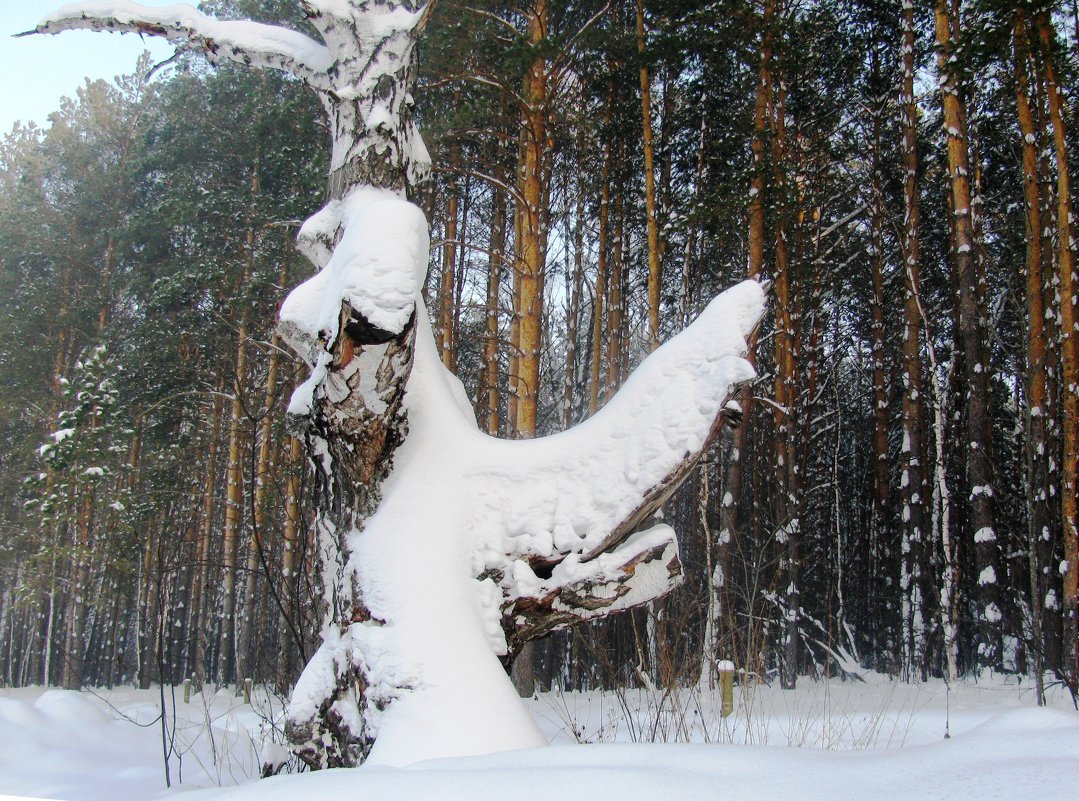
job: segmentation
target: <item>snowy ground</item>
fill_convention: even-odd
[[[173,790],[165,791],[159,692],[121,689],[90,694],[38,688],[0,690],[0,794],[80,801],[124,801],[182,793],[185,801],[312,801],[330,798],[399,801],[497,798],[501,801],[600,799],[655,801],[666,799],[810,800],[869,799],[1035,799],[1049,801],[1079,798],[1079,716],[1063,693],[1052,694],[1050,708],[1035,708],[1030,684],[997,678],[947,689],[941,682],[908,686],[873,677],[866,683],[802,682],[794,693],[767,687],[735,688],[735,712],[725,720],[718,715],[718,699],[694,690],[670,697],[658,691],[543,694],[529,707],[556,747],[421,763],[405,769],[374,768],[280,777],[255,783],[261,743],[280,718],[280,703],[257,690],[251,705],[226,690],[207,698],[197,693],[184,705],[181,688],[165,695],[174,753],[169,762]]]

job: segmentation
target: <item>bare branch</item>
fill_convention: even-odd
[[[470,6],[465,6],[464,10],[472,14],[492,21],[507,29],[511,33],[514,40],[521,40],[522,34],[512,22],[492,12],[482,9]]]
[[[87,2],[70,4],[49,15],[33,30],[19,35],[60,33],[67,30],[81,29],[158,36],[204,54],[210,62],[231,61],[255,67],[277,69],[290,73],[317,90],[328,91],[332,88],[328,73],[331,61],[327,47],[304,34],[281,27],[248,21],[226,21],[209,18],[190,6],[179,4],[161,8],[150,8],[125,0],[111,0],[107,2]]]
[[[437,174],[458,175],[464,175],[473,177],[485,182],[494,187],[498,187],[512,196],[516,202],[521,203],[525,201],[516,186],[490,174],[475,170],[467,169],[457,166],[453,168],[433,168],[433,172]]]
[[[419,20],[413,29],[412,33],[413,37],[417,38],[421,36],[424,32],[429,23],[439,0],[428,0],[421,15]]]
[[[548,71],[548,76],[553,76],[557,73],[561,73],[564,66],[568,61],[578,41],[601,19],[607,14],[611,7],[611,2],[609,1],[601,8],[563,45],[555,56]]]

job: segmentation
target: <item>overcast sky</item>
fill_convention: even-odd
[[[15,39],[13,35],[33,28],[42,17],[65,4],[69,0],[0,0],[0,82],[0,135],[9,132],[16,121],[33,121],[44,128],[49,114],[58,109],[61,96],[73,96],[85,78],[112,80],[115,76],[132,72],[141,51],[148,50],[160,61],[172,55],[172,48],[164,41],[147,37],[79,31],[66,32],[58,36],[32,36]],[[150,6],[170,5],[174,0],[141,0],[142,4]]]

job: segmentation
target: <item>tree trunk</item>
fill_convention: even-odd
[[[217,481],[217,457],[222,409],[220,378],[210,404],[210,423],[208,440],[206,444],[206,458],[202,489],[202,505],[198,524],[196,566],[188,613],[188,630],[194,634],[194,646],[191,657],[192,673],[197,685],[202,686],[205,676],[208,635],[210,627],[207,623],[208,616],[206,612],[207,600],[211,596],[209,584],[209,566],[215,504],[215,488]]]
[[[549,189],[548,162],[548,81],[547,60],[541,49],[546,42],[549,10],[547,0],[532,0],[525,12],[527,23],[526,41],[534,53],[523,82],[519,158],[517,181],[519,200],[520,235],[517,241],[517,266],[514,316],[517,324],[513,350],[517,353],[515,434],[518,438],[529,439],[537,435],[541,351],[543,339],[543,316],[547,242],[547,204]],[[535,686],[533,648],[529,645],[524,648],[514,661],[512,671],[514,683],[522,697],[532,696]]]
[[[255,466],[251,537],[249,541],[243,600],[242,626],[239,639],[238,653],[243,661],[240,679],[255,678],[257,663],[253,650],[255,635],[255,607],[257,583],[266,559],[267,540],[270,530],[267,513],[268,493],[274,474],[274,454],[276,449],[273,434],[273,422],[278,389],[278,375],[281,344],[279,337],[272,336],[270,345],[261,418],[259,427],[257,460]],[[279,268],[277,283],[282,286],[288,282],[288,261],[286,257]]]
[[[244,500],[243,435],[245,412],[244,392],[247,373],[246,361],[249,318],[249,308],[245,303],[239,313],[236,335],[237,341],[231,404],[228,453],[226,471],[226,501],[224,534],[221,621],[215,678],[219,687],[237,678],[238,659],[236,635],[236,583],[238,548],[241,534]],[[254,268],[255,252],[255,230],[249,227],[246,236],[244,258],[238,288],[246,287]],[[258,162],[257,158],[252,170],[251,189],[252,197],[259,193]]]
[[[1079,331],[1076,320],[1076,290],[1074,279],[1073,207],[1071,198],[1067,143],[1061,96],[1054,68],[1053,36],[1047,15],[1043,12],[1038,15],[1037,23],[1057,169],[1057,277],[1060,296],[1061,382],[1063,403],[1061,412],[1062,432],[1061,510],[1064,546],[1064,563],[1060,566],[1063,577],[1064,657],[1065,679],[1073,694],[1079,691],[1079,516],[1079,397]]]
[[[953,252],[956,268],[959,299],[959,332],[963,354],[964,382],[967,388],[966,421],[966,472],[970,495],[970,518],[977,576],[977,632],[978,664],[980,668],[999,669],[1001,665],[1001,613],[997,573],[1000,563],[994,523],[990,427],[988,404],[988,364],[981,327],[982,314],[980,310],[970,184],[970,168],[966,116],[953,60],[956,45],[952,37],[953,25],[959,25],[947,0],[938,0],[935,7],[936,34],[943,120],[947,141],[951,201],[953,212]]]
[[[646,50],[646,37],[643,0],[636,0],[636,32],[638,57],[640,61],[639,74],[641,98],[645,192],[645,215],[648,249],[648,326],[649,350],[655,350],[660,344],[659,323],[661,280],[660,248],[657,221],[652,118],[651,109],[651,82],[645,54]]]
[[[1039,133],[1035,127],[1030,101],[1030,82],[1028,76],[1029,40],[1025,15],[1020,7],[1016,12],[1013,35],[1017,114],[1021,139],[1024,196],[1026,208],[1026,251],[1025,274],[1027,313],[1027,348],[1026,352],[1024,442],[1025,493],[1027,505],[1027,542],[1031,597],[1031,644],[1033,655],[1033,669],[1039,706],[1044,704],[1044,665],[1045,635],[1043,623],[1044,604],[1048,586],[1044,572],[1048,566],[1044,544],[1049,538],[1047,476],[1045,459],[1048,454],[1048,442],[1045,425],[1046,404],[1045,339],[1042,274],[1042,233],[1040,179],[1038,152]]]
[[[1037,144],[1041,227],[1039,234],[1041,255],[1042,297],[1045,349],[1043,356],[1043,371],[1045,383],[1045,407],[1042,419],[1045,431],[1046,449],[1044,454],[1046,505],[1045,531],[1039,540],[1043,563],[1042,578],[1048,587],[1043,613],[1045,665],[1059,676],[1064,676],[1063,627],[1060,578],[1057,568],[1059,547],[1062,542],[1059,489],[1060,473],[1059,459],[1049,458],[1062,450],[1059,413],[1062,403],[1059,390],[1061,366],[1060,337],[1059,297],[1056,284],[1056,184],[1052,158],[1051,137],[1046,87],[1040,63],[1032,51],[1028,57],[1031,82],[1031,109],[1035,131],[1041,135]],[[1035,47],[1037,34],[1036,28],[1028,30],[1028,39]]]
[[[469,252],[468,235],[468,222],[472,197],[471,177],[466,175],[463,190],[463,200],[461,204],[458,240],[458,255],[455,273],[455,281],[453,303],[453,316],[451,330],[451,347],[453,355],[453,367],[450,369],[456,373],[460,349],[461,321],[462,316],[464,291],[468,281],[468,256]]]
[[[871,112],[873,116],[871,151],[872,166],[870,228],[872,248],[871,255],[871,281],[872,285],[871,322],[873,407],[874,494],[873,503],[876,529],[884,532],[889,526],[889,477],[888,446],[889,402],[885,368],[885,306],[884,195],[881,153],[882,109],[878,107]]]
[[[598,228],[597,263],[592,320],[591,348],[589,378],[589,416],[598,412],[603,381],[602,362],[604,347],[604,336],[609,262],[608,257],[612,156],[612,144],[608,137],[604,146]],[[607,108],[605,112],[605,121],[609,123],[611,106],[613,102],[613,85],[609,84]]]
[[[305,659],[303,637],[300,631],[301,622],[298,616],[300,609],[296,572],[297,552],[299,545],[300,507],[299,501],[302,464],[302,443],[295,437],[289,436],[287,475],[285,484],[284,517],[282,532],[282,555],[280,589],[281,603],[279,627],[281,634],[277,663],[277,687],[279,692],[286,693],[290,690],[294,679],[294,665],[293,656],[298,650]]]
[[[795,349],[797,344],[796,319],[788,245],[789,214],[786,208],[789,202],[785,163],[787,157],[785,91],[783,79],[774,83],[772,99],[772,149],[774,182],[778,196],[775,247],[774,290],[775,294],[775,326],[774,353],[775,365],[773,422],[774,436],[774,482],[772,500],[776,542],[780,550],[782,615],[781,683],[784,689],[793,689],[796,683],[800,650],[799,619],[800,610],[799,591],[801,522],[798,516],[798,505],[796,440],[797,432],[796,408],[798,404]]]
[[[764,6],[760,23],[760,43],[751,145],[752,167],[747,218],[748,248],[747,276],[755,280],[763,272],[765,252],[764,192],[766,176],[766,140],[769,122],[769,105],[772,88],[772,24],[777,0],[768,0]],[[730,553],[741,530],[740,509],[743,493],[745,461],[753,417],[753,392],[747,388],[740,395],[739,423],[733,437],[733,443],[723,482],[724,493],[720,502],[718,543],[720,554]],[[756,338],[754,333],[748,344],[748,360],[755,362]]]
[[[926,601],[929,596],[926,580],[929,575],[926,553],[926,502],[930,496],[923,459],[926,452],[923,422],[925,413],[923,398],[925,394],[921,356],[921,325],[919,305],[921,261],[920,234],[920,203],[918,141],[918,108],[915,98],[915,21],[913,4],[904,4],[902,11],[902,82],[900,95],[902,138],[901,146],[904,175],[904,209],[902,244],[904,302],[903,309],[903,377],[901,465],[900,488],[901,492],[902,562],[901,568],[903,669],[909,679],[915,671],[926,677],[925,647]]]
[[[517,186],[520,197],[521,236],[517,243],[518,260],[518,304],[514,312],[520,325],[516,347],[518,354],[518,391],[515,427],[518,438],[531,438],[537,434],[537,423],[543,319],[545,267],[547,244],[547,201],[549,192],[547,110],[548,99],[547,60],[542,49],[547,40],[548,0],[532,0],[525,12],[527,19],[526,41],[534,53],[523,82],[522,93],[525,102],[522,106],[520,161],[518,167]]]
[[[455,283],[455,271],[458,240],[458,209],[459,203],[457,181],[451,178],[447,189],[448,195],[442,252],[440,282],[438,304],[439,312],[438,316],[441,357],[443,362],[448,369],[454,370],[456,356],[453,346]],[[451,161],[450,168],[455,168],[457,148],[452,148],[450,157]]]
[[[580,299],[583,281],[583,258],[585,215],[584,194],[583,187],[578,183],[572,238],[574,248],[573,267],[571,272],[567,267],[567,273],[572,272],[572,277],[567,275],[567,296],[569,304],[567,311],[566,353],[563,380],[562,414],[562,428],[568,428],[573,424],[576,407],[576,392],[578,373],[577,365],[579,345]],[[584,175],[581,168],[578,175]]]
[[[289,402],[289,425],[304,438],[318,476],[320,515],[316,524],[326,613],[321,645],[296,683],[285,728],[298,756],[314,768],[360,763],[400,764],[433,757],[539,745],[545,740],[505,677],[498,655],[510,658],[527,642],[558,627],[644,604],[673,587],[682,575],[673,529],[649,522],[717,435],[725,402],[753,372],[739,357],[763,310],[763,290],[751,281],[724,292],[675,343],[652,354],[636,380],[582,431],[564,432],[556,443],[491,443],[460,410],[460,387],[445,371],[420,297],[430,245],[422,210],[400,197],[408,183],[424,175],[423,148],[410,120],[415,40],[432,8],[390,2],[384,6],[313,2],[304,7],[324,44],[292,31],[251,37],[251,26],[213,23],[192,10],[137,8],[138,22],[120,21],[95,7],[79,7],[41,27],[44,32],[80,27],[138,30],[184,40],[210,57],[286,69],[321,93],[334,134],[327,205],[301,230],[300,245],[322,271],[289,294],[280,312],[282,336],[313,369]],[[525,114],[532,126],[522,148],[520,319],[520,395],[516,418],[521,433],[535,432],[548,169],[545,107],[528,102]],[[529,97],[546,101],[546,0],[539,0],[529,16],[529,37],[536,45],[526,85]],[[542,484],[529,508],[517,508],[522,474]],[[476,714],[484,724],[462,739],[459,721]],[[653,440],[675,444],[641,459]],[[386,269],[367,271],[359,253]],[[596,486],[596,475],[614,477],[609,485]],[[452,474],[463,483],[437,479]],[[642,470],[625,470],[636,459]]]
[[[695,255],[699,258],[698,250],[699,248],[698,237],[701,219],[696,213],[690,215],[683,251],[682,270],[678,298],[678,328],[684,328],[689,322],[693,291],[692,266]],[[693,206],[697,205],[703,191],[707,173],[706,146],[708,139],[708,131],[707,118],[702,115],[697,150],[697,159],[694,179]]]
[[[506,202],[504,193],[497,188],[492,188],[492,216],[490,237],[485,320],[486,326],[484,352],[484,384],[486,395],[486,431],[493,436],[499,433],[501,425],[501,403],[499,357],[499,327],[501,282],[504,265]]]
[[[620,182],[614,200],[614,229],[611,248],[610,271],[608,278],[607,347],[607,373],[605,387],[605,400],[610,400],[621,384],[624,366],[623,354],[625,339],[624,287],[625,279],[624,270],[625,220],[624,182]],[[616,161],[620,161],[623,149],[620,144]]]
[[[772,92],[772,56],[773,24],[777,0],[766,0],[761,19],[761,39],[751,145],[753,171],[749,196],[749,262],[747,272],[751,277],[759,274],[764,264],[764,244],[765,240],[764,205],[766,140],[769,124],[769,110]]]

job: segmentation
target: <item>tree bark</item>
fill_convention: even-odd
[[[765,238],[764,213],[764,193],[766,178],[766,141],[769,125],[769,112],[772,84],[773,23],[778,0],[766,0],[760,22],[761,28],[761,39],[754,111],[753,134],[751,141],[752,165],[752,176],[749,197],[749,260],[747,275],[754,276],[758,275],[764,266]]]
[[[589,380],[589,396],[588,411],[591,416],[600,408],[601,386],[604,382],[602,369],[608,276],[608,257],[612,156],[612,145],[609,137],[605,142],[601,178],[601,189],[599,210],[596,277],[594,289]],[[605,121],[609,123],[611,106],[613,102],[613,85],[609,84],[609,93]]]
[[[1001,664],[1001,612],[997,572],[1001,566],[994,523],[992,467],[989,449],[991,424],[988,407],[988,364],[981,327],[982,314],[980,310],[970,183],[971,172],[965,108],[959,94],[961,90],[953,59],[956,47],[952,28],[960,24],[947,0],[938,0],[935,7],[935,21],[943,121],[947,142],[951,201],[953,210],[953,249],[959,298],[959,330],[963,354],[964,380],[967,387],[966,408],[966,471],[969,490],[973,549],[977,572],[977,648],[979,668],[998,669]]]
[[[608,305],[606,322],[607,370],[604,397],[609,401],[614,395],[622,381],[624,366],[625,318],[623,289],[625,281],[624,269],[625,227],[625,220],[624,182],[620,182],[615,194],[613,211],[614,225],[611,248],[610,271],[608,278]],[[623,147],[619,145],[617,161],[621,161]]]
[[[930,594],[926,581],[930,573],[926,560],[926,501],[930,496],[923,459],[926,453],[924,427],[925,416],[920,313],[921,233],[918,140],[918,108],[915,97],[915,21],[913,4],[907,3],[902,8],[902,51],[900,103],[901,145],[904,176],[904,213],[902,233],[903,287],[903,376],[901,466],[900,489],[901,493],[902,561],[901,569],[903,669],[909,679],[916,670],[926,676],[925,650],[926,602]]]
[[[1079,515],[1079,406],[1079,331],[1076,320],[1076,289],[1074,279],[1073,205],[1071,196],[1067,143],[1061,96],[1054,68],[1053,35],[1047,13],[1041,12],[1036,19],[1057,169],[1057,279],[1059,283],[1060,310],[1062,426],[1061,512],[1064,544],[1063,597],[1065,679],[1073,694],[1079,691]]]
[[[520,202],[519,210],[521,221],[517,265],[518,302],[515,311],[519,326],[516,348],[518,355],[518,389],[515,427],[518,438],[530,438],[536,435],[539,390],[546,251],[547,247],[547,202],[549,190],[548,159],[548,77],[547,60],[543,50],[547,37],[549,11],[547,0],[532,0],[525,10],[527,21],[526,41],[533,53],[523,84],[520,158],[517,179]]]
[[[506,204],[505,194],[497,188],[492,188],[492,217],[490,237],[485,320],[484,371],[484,384],[486,396],[486,431],[493,436],[499,433],[501,425],[501,403],[499,357],[499,326],[501,285],[504,261]]]
[[[875,108],[873,112],[871,151],[872,167],[871,190],[871,281],[872,285],[871,324],[873,408],[874,500],[874,513],[878,530],[885,530],[888,526],[890,492],[889,488],[888,453],[889,402],[885,366],[885,306],[884,195],[881,152],[882,108]]]
[[[455,283],[455,272],[458,241],[458,209],[459,203],[457,182],[452,177],[447,188],[448,196],[445,215],[444,241],[442,251],[440,282],[438,304],[439,312],[438,316],[441,357],[443,362],[448,369],[454,370],[456,356],[453,346]],[[455,166],[456,147],[451,153],[451,169]]]
[[[266,551],[270,529],[267,511],[269,487],[274,475],[274,454],[277,449],[273,434],[274,413],[278,394],[278,374],[281,349],[280,337],[272,336],[270,344],[263,401],[259,426],[257,459],[255,463],[254,490],[251,505],[252,530],[247,546],[247,559],[243,600],[242,626],[239,638],[238,653],[243,661],[240,679],[255,678],[258,661],[253,649],[256,627],[256,591],[266,558]],[[278,285],[284,286],[288,280],[288,258],[282,260],[277,279]],[[272,579],[267,573],[263,578]]]
[[[1016,12],[1013,34],[1013,43],[1017,115],[1021,139],[1024,198],[1026,207],[1026,249],[1025,278],[1027,313],[1027,343],[1025,381],[1024,457],[1028,560],[1030,577],[1033,666],[1038,704],[1044,704],[1044,667],[1045,635],[1043,621],[1045,599],[1048,587],[1044,571],[1048,566],[1044,543],[1049,540],[1047,474],[1045,459],[1048,454],[1048,442],[1045,425],[1046,405],[1045,342],[1042,266],[1042,234],[1040,176],[1038,153],[1039,138],[1031,109],[1028,70],[1030,46],[1026,17],[1020,7]]]
[[[304,640],[300,631],[298,592],[296,571],[300,521],[300,483],[302,467],[302,442],[295,437],[289,436],[287,476],[285,484],[284,520],[282,531],[282,557],[280,583],[281,604],[279,628],[282,633],[277,662],[277,687],[279,692],[286,693],[290,691],[294,678],[294,665],[292,657],[298,651],[305,660]]]
[[[639,73],[641,100],[645,191],[645,215],[648,249],[648,278],[647,282],[648,304],[648,324],[649,350],[655,350],[660,344],[659,322],[661,283],[660,247],[657,222],[653,135],[651,103],[651,80],[646,59],[646,35],[644,13],[644,0],[636,0],[636,32],[638,57],[640,61]]]
[[[575,398],[578,374],[577,368],[579,345],[580,302],[583,280],[583,256],[585,217],[584,195],[583,186],[578,184],[572,235],[574,246],[573,266],[571,271],[572,276],[567,276],[567,295],[569,303],[567,314],[566,353],[563,380],[562,413],[562,428],[568,428],[572,425],[576,407]],[[579,169],[579,174],[583,175],[583,169]]]
[[[226,498],[223,555],[222,603],[217,665],[215,675],[219,687],[234,679],[238,664],[236,633],[236,581],[238,553],[244,506],[243,435],[245,413],[244,394],[247,375],[247,346],[249,319],[249,307],[244,303],[239,313],[236,335],[237,340],[230,412],[229,443],[226,470]],[[245,237],[245,246],[241,271],[237,285],[241,290],[247,286],[254,268],[256,237],[254,227],[249,227]],[[259,194],[259,161],[256,157],[252,170],[250,190],[253,198]]]
[[[801,522],[798,516],[797,459],[796,449],[798,400],[796,367],[797,317],[792,289],[792,276],[787,238],[789,229],[788,190],[785,162],[787,157],[786,124],[786,89],[781,78],[774,83],[771,102],[772,150],[774,183],[778,194],[775,245],[774,287],[775,299],[775,321],[774,354],[775,364],[773,420],[774,442],[773,462],[774,482],[772,496],[775,539],[780,551],[782,614],[781,684],[786,689],[793,689],[796,685],[800,651],[799,618],[800,613],[799,582],[801,555]]]
[[[772,89],[772,26],[777,0],[767,0],[760,19],[760,40],[751,145],[752,167],[747,218],[748,252],[747,276],[755,280],[763,273],[765,255],[764,244],[765,235],[764,196],[770,97]],[[717,537],[721,555],[730,552],[741,529],[740,508],[743,492],[745,461],[753,418],[753,391],[746,389],[740,393],[739,423],[733,437],[733,444],[723,482],[724,493],[719,506],[719,532]],[[754,333],[748,343],[748,360],[755,363],[756,339]]]
[[[202,485],[203,490],[201,511],[198,522],[196,567],[188,613],[188,630],[194,634],[194,645],[191,657],[192,671],[196,683],[201,687],[205,677],[208,634],[210,627],[206,623],[207,615],[205,611],[210,594],[209,577],[209,567],[216,494],[215,489],[217,478],[217,457],[222,409],[220,378],[210,404],[210,423],[208,440],[206,444],[206,459]]]

